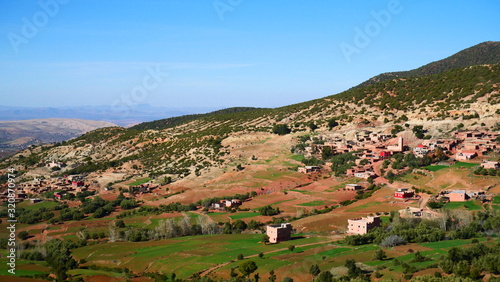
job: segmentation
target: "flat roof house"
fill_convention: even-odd
[[[272,243],[278,243],[282,241],[286,241],[290,240],[291,237],[292,227],[290,223],[283,223],[281,224],[267,225],[267,228],[266,233],[269,237],[269,242]]]
[[[360,218],[354,219],[349,219],[348,222],[348,227],[349,233],[354,234],[358,234],[362,235],[367,233],[371,230],[376,227],[379,227],[381,224],[381,220],[379,216],[369,216],[367,217]]]
[[[461,190],[456,190],[451,192],[447,195],[451,203],[452,202],[463,202],[467,200],[469,198],[465,191]]]

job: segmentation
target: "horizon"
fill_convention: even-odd
[[[60,107],[110,106],[116,109],[136,107],[140,104],[168,108],[207,108],[254,107],[275,108],[324,97],[340,93],[381,73],[410,70],[452,55],[462,50],[486,41],[498,41],[499,19],[494,15],[500,3],[469,4],[465,1],[457,1],[452,7],[446,3],[427,3],[391,0],[378,3],[317,3],[310,5],[280,2],[272,3],[218,0],[188,5],[178,1],[151,1],[144,3],[110,1],[104,4],[94,1],[75,1],[49,0],[31,3],[3,1],[2,28],[4,39],[1,48],[0,62],[4,65],[0,91],[9,99],[1,105],[12,107]],[[469,20],[463,21],[465,15]]]

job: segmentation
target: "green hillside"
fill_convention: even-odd
[[[385,81],[397,78],[401,78],[423,76],[433,74],[441,73],[448,70],[456,68],[461,68],[474,65],[491,64],[495,64],[500,62],[500,42],[492,41],[488,41],[476,45],[461,51],[449,57],[423,66],[409,71],[393,72],[384,73],[376,76],[360,84],[353,88],[359,88]]]

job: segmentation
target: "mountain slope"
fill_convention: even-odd
[[[333,96],[275,109],[259,109],[207,115],[190,120],[181,120],[174,126],[163,123],[164,129],[151,129],[149,125],[141,129],[108,128],[95,130],[64,144],[57,144],[41,149],[40,147],[24,152],[24,158],[14,157],[4,162],[3,166],[24,162],[30,156],[39,162],[49,158],[63,160],[77,167],[64,173],[81,173],[120,167],[129,162],[133,162],[144,173],[153,176],[169,175],[175,180],[191,175],[201,175],[211,167],[227,168],[234,156],[227,156],[230,152],[229,147],[222,145],[224,139],[233,136],[244,136],[253,132],[270,132],[274,123],[287,124],[293,132],[309,131],[310,122],[320,127],[316,131],[327,133],[331,131],[326,124],[331,119],[335,119],[340,125],[336,127],[335,131],[354,129],[368,125],[389,128],[395,124],[406,122],[425,125],[427,120],[449,119],[453,127],[466,117],[470,123],[481,121],[492,125],[492,121],[498,121],[500,112],[500,64],[455,69],[438,74],[406,79],[396,79],[357,89],[349,90]],[[129,173],[140,173],[138,170]]]
[[[492,41],[487,41],[463,50],[447,58],[434,62],[432,62],[416,69],[408,71],[394,72],[383,73],[372,78],[353,88],[359,88],[375,84],[376,83],[386,81],[397,78],[402,78],[422,76],[439,73],[456,68],[461,68],[469,66],[487,64],[493,64],[500,63],[500,42]]]

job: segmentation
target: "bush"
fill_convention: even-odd
[[[392,247],[405,244],[406,243],[406,239],[404,237],[397,235],[391,235],[382,240],[382,241],[379,245],[383,247]]]

